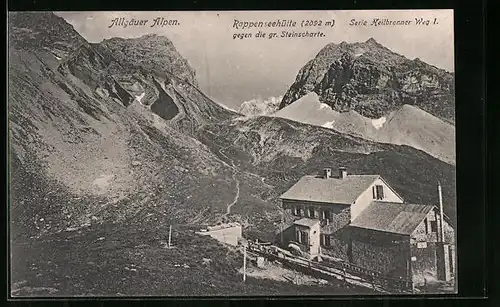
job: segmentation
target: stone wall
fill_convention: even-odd
[[[409,237],[393,234],[351,227],[352,251],[352,263],[359,266],[379,272],[389,277],[397,277],[408,278],[409,274],[410,248]]]

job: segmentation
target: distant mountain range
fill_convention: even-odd
[[[164,216],[170,224],[196,227],[226,219],[240,221],[245,227],[245,234],[266,240],[273,237],[275,224],[280,217],[276,198],[303,175],[313,173],[326,166],[346,166],[351,173],[380,173],[407,201],[429,204],[437,203],[436,179],[442,182],[446,214],[455,217],[455,167],[412,147],[387,144],[384,137],[395,143],[406,135],[407,118],[416,115],[423,119],[427,113],[400,105],[355,115],[361,123],[349,129],[347,124],[356,121],[346,116],[346,125],[322,127],[329,121],[341,121],[345,114],[341,113],[332,120],[329,116],[336,113],[319,103],[331,86],[317,87],[318,99],[298,99],[313,91],[312,70],[322,79],[317,63],[306,78],[303,72],[298,79],[307,81],[303,87],[296,82],[281,102],[280,116],[306,122],[288,107],[316,109],[322,107],[328,116],[313,112],[309,124],[271,116],[243,117],[211,100],[198,88],[195,72],[167,38],[154,35],[131,39],[114,38],[97,43],[89,43],[65,20],[49,12],[9,12],[9,71],[8,86],[10,142],[10,210],[12,240],[29,250],[13,255],[21,266],[27,266],[26,256],[39,254],[41,244],[21,245],[25,242],[51,242],[53,236],[63,236],[62,242],[71,242],[80,232],[88,233],[89,246],[105,237],[93,232],[95,228],[128,234],[126,247],[110,241],[107,246],[126,256],[148,243],[148,256],[159,264],[166,255],[159,242],[164,236],[166,224],[155,217]],[[60,295],[82,295],[87,290],[79,288],[82,276],[72,272],[62,272],[73,276],[61,286]],[[381,136],[375,130],[362,137],[355,136],[361,124],[373,125],[366,116],[377,114],[386,116],[386,122],[378,121],[376,126],[388,132]],[[178,274],[182,289],[207,289],[202,280],[188,279],[205,269],[201,266],[191,268],[193,274]],[[446,129],[446,125],[429,116],[418,137],[412,137],[413,142],[442,137],[431,133],[434,126]],[[100,256],[103,246],[88,250],[80,248],[71,252],[80,257]],[[218,282],[227,286],[234,283],[234,272],[224,271]],[[64,254],[72,247],[59,242],[51,253]],[[104,282],[100,276],[106,277],[114,271],[102,271],[85,282]],[[34,280],[44,285],[48,274],[34,276],[28,283],[32,290]],[[212,252],[201,247],[198,259]],[[23,274],[15,273],[12,280],[22,282]],[[341,101],[325,102],[335,110]],[[157,275],[144,270],[140,273],[152,278]],[[214,259],[214,263],[225,268],[223,260]],[[381,106],[387,101],[381,98],[374,105]],[[174,249],[168,256],[182,257]],[[96,267],[81,262],[88,271]],[[351,111],[359,111],[359,105],[353,104]],[[443,118],[447,113],[448,105],[443,105]],[[436,70],[445,81],[448,75]],[[407,129],[415,131],[416,122]],[[162,233],[153,237],[153,231]],[[102,294],[115,295],[117,291]],[[55,276],[56,280],[68,277]],[[331,60],[321,57],[325,63]]]
[[[238,110],[238,112],[246,116],[250,117],[266,115],[272,114],[278,110],[280,104],[283,97],[279,96],[280,97],[271,97],[264,99],[258,98],[243,102]]]
[[[389,50],[373,39],[364,42],[350,44],[344,43],[327,45],[299,71],[296,80],[285,94],[277,108],[276,103],[256,102],[242,105],[242,113],[280,117],[307,124],[317,125],[377,142],[412,146],[450,164],[455,165],[454,91],[454,75],[425,63],[418,59],[410,60]]]

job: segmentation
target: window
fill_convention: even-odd
[[[324,220],[328,220],[327,221],[331,219],[330,212],[327,210],[323,210],[322,212],[322,216],[320,217]]]
[[[310,217],[314,218],[315,216],[315,212],[314,208],[309,208],[308,213],[309,211],[309,217]]]
[[[380,200],[384,199],[384,193],[383,186],[381,185],[376,185],[374,191],[374,198],[378,200]]]
[[[296,209],[298,210],[298,214],[296,215],[301,216],[303,215],[303,209],[301,208]]]
[[[330,237],[329,235],[321,234],[320,239],[320,245],[325,246],[331,246]]]
[[[430,221],[431,231],[431,232],[436,233],[437,233],[437,221]]]
[[[301,242],[306,245],[308,244],[308,233],[304,231],[301,231],[302,239],[302,241]]]
[[[296,207],[295,206],[292,210],[292,214],[296,216],[300,215],[299,214],[299,209]]]
[[[298,231],[296,233],[297,237],[297,241],[298,243],[307,244],[308,242],[308,233],[305,231],[296,230]]]
[[[429,228],[428,230],[429,225],[428,227],[428,221],[426,217],[424,220],[425,229],[425,233],[428,234],[429,232]]]

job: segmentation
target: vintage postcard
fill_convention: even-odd
[[[387,10],[379,11],[279,11],[9,12],[8,17],[8,94],[10,149],[10,297],[258,296],[363,295],[457,293],[455,153],[455,99],[453,10]]]

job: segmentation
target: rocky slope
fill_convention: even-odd
[[[455,130],[454,126],[414,106],[404,105],[380,118],[372,119],[364,116],[353,110],[346,112],[338,112],[333,110],[327,104],[321,103],[316,93],[310,92],[290,105],[276,112],[273,116],[284,118],[300,122],[324,127],[377,142],[401,145],[407,145],[422,150],[435,157],[445,162],[455,165]]]
[[[149,66],[131,66],[107,48],[108,42],[97,45],[89,44],[63,19],[50,13],[13,13],[9,21],[9,92],[11,151],[11,180],[16,183],[12,191],[13,226],[16,234],[37,237],[45,233],[77,228],[85,224],[121,219],[132,214],[141,206],[161,204],[184,221],[213,206],[211,218],[226,211],[224,206],[231,201],[234,191],[231,168],[190,135],[201,125],[230,118],[236,114],[223,108],[209,99],[190,81],[184,80],[194,75],[192,69],[187,69],[184,76],[179,65],[186,62],[181,58],[174,60],[178,53],[159,53],[167,59],[171,59],[179,77],[170,71],[149,71]],[[219,190],[219,198],[209,203],[202,200],[207,187]],[[173,47],[162,38],[148,36],[137,40],[158,41],[160,50]],[[20,32],[29,34],[33,41],[50,41],[46,44],[26,43],[17,36]],[[142,56],[151,60],[151,55],[141,50]],[[130,45],[135,46],[139,43],[134,38]],[[157,69],[168,67],[169,61]],[[64,54],[60,46],[67,46]]]
[[[328,44],[311,60],[300,70],[294,82],[284,96],[280,106],[281,110],[309,92],[314,92],[319,95],[321,102],[326,103],[335,111],[342,112],[353,110],[364,116],[371,118],[377,118],[381,117],[405,104],[415,106],[445,121],[453,124],[455,111],[454,100],[454,75],[448,72],[425,63],[418,59],[411,60],[393,52],[372,39],[365,42],[348,44],[344,42],[337,44]]]

